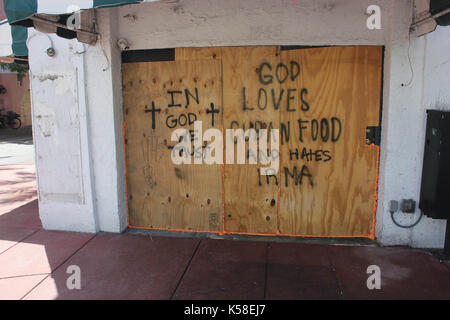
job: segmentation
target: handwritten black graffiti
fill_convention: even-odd
[[[244,86],[242,90],[242,111],[249,111],[256,110],[256,108],[260,110],[266,110],[270,104],[274,110],[279,110],[282,103],[284,106],[283,108],[288,112],[294,112],[298,110],[294,106],[294,101],[297,99],[299,102],[300,110],[305,111],[310,110],[310,105],[306,98],[308,91],[306,88],[296,89],[298,88],[278,89],[271,88],[268,94],[268,89],[264,88],[259,88],[256,94],[257,100],[256,106],[250,106],[247,104],[247,100],[248,95],[247,88]]]
[[[258,69],[258,78],[261,84],[266,85],[272,84],[274,79],[274,74],[276,80],[281,84],[285,82],[290,75],[290,80],[293,81],[299,76],[300,72],[300,66],[298,62],[294,61],[290,61],[290,68],[281,62],[277,64],[273,69],[271,64],[267,62],[262,62]]]
[[[207,114],[211,114],[211,123],[213,127],[214,125],[214,114],[216,113],[218,114],[220,112],[219,109],[215,109],[214,107],[214,103],[211,102],[210,105],[210,109],[207,109],[206,112]]]
[[[187,125],[187,126],[191,126],[197,119],[197,115],[195,113],[189,112],[187,113],[182,113],[176,116],[176,115],[171,114],[166,117],[166,126],[169,128],[174,128],[178,126],[183,127]]]
[[[313,150],[314,149],[304,147],[301,151],[297,148],[293,150],[289,149],[289,158],[291,161],[294,160],[303,160],[309,162],[314,161],[319,162],[324,161],[322,162],[327,162],[331,160],[332,159],[331,152],[328,150],[321,150],[323,149]]]
[[[196,87],[194,88],[195,94],[191,94],[193,93],[189,90],[184,88],[184,92],[186,103],[185,107],[187,108],[190,104],[190,97],[198,104],[200,103],[199,98],[198,92],[198,88]],[[170,90],[166,92],[170,95],[171,102],[167,106],[171,108],[174,107],[182,107],[182,105],[178,100],[176,104],[175,98],[176,99],[175,95],[179,95],[183,93],[183,91],[179,90]]]
[[[154,129],[156,128],[155,113],[157,112],[161,112],[161,109],[156,109],[155,106],[154,102],[152,100],[152,108],[150,109],[149,110],[146,104],[145,109],[145,113],[151,112],[152,114],[152,129]]]

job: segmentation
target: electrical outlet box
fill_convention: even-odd
[[[416,201],[415,201],[412,199],[403,199],[401,203],[401,211],[404,213],[415,213],[416,205]]]
[[[394,213],[398,211],[398,201],[396,200],[391,200],[390,203],[390,209],[389,209],[391,213]]]

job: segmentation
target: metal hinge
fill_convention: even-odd
[[[370,127],[366,127],[366,144],[370,145],[374,144],[375,145],[380,146],[381,136],[381,127],[379,126],[368,126]]]

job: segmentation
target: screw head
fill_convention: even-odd
[[[48,48],[47,51],[46,50],[48,56],[51,57],[55,56],[56,52],[54,48]]]

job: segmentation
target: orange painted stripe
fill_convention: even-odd
[[[372,226],[370,234],[370,239],[375,240],[375,232],[376,218],[376,214],[378,203],[378,195],[379,175],[380,154],[380,147],[372,144],[371,146],[375,146],[377,150],[377,156],[376,175],[374,185],[374,189],[373,208],[372,212],[373,216]]]
[[[223,162],[221,168],[222,172],[222,222],[222,226],[220,234],[224,235],[225,229],[225,139],[226,137],[224,127],[223,110],[222,112],[222,119],[221,123],[222,131],[222,152],[223,152],[222,156],[222,160]],[[222,111],[223,109],[223,103],[222,105]]]
[[[279,143],[278,153],[279,158],[278,173],[278,181],[277,200],[277,234],[281,234],[280,229],[280,209],[281,189],[281,160],[282,162],[281,155],[281,129],[279,132],[279,139],[278,143]]]
[[[128,188],[127,169],[126,152],[125,133],[126,125],[125,120],[122,125],[123,135],[124,155],[124,163],[125,183],[126,201],[127,219],[127,223],[129,227],[130,225],[129,211],[128,196]]]
[[[237,235],[263,236],[279,236],[283,237],[314,238],[367,238],[371,239],[371,235],[303,235],[287,234],[265,233],[255,233],[235,232],[229,231],[221,232],[217,231],[199,230],[191,230],[172,228],[162,228],[138,227],[129,225],[129,228],[132,229],[158,230],[159,231],[173,231],[189,233],[189,232],[194,233],[206,233],[224,235],[230,234]]]
[[[222,226],[221,233],[219,234],[224,234],[225,230],[225,157],[226,159],[225,152],[225,140],[226,138],[224,122],[224,110],[223,87],[223,51],[222,47],[219,48],[220,52],[220,61],[221,83],[221,89],[222,87],[221,94],[222,116],[221,122],[222,132],[222,143],[223,153],[222,174]]]
[[[254,233],[234,232],[226,232],[226,234],[250,235],[269,236],[293,237],[297,237],[302,238],[306,237],[311,238],[370,238],[370,235],[306,235],[286,234],[266,233]]]
[[[132,229],[142,229],[149,230],[168,231],[173,231],[189,233],[189,232],[194,233],[209,233],[222,235],[223,233],[219,231],[201,230],[192,230],[173,228],[167,228],[145,227],[141,227],[133,226],[129,225],[129,228]]]

